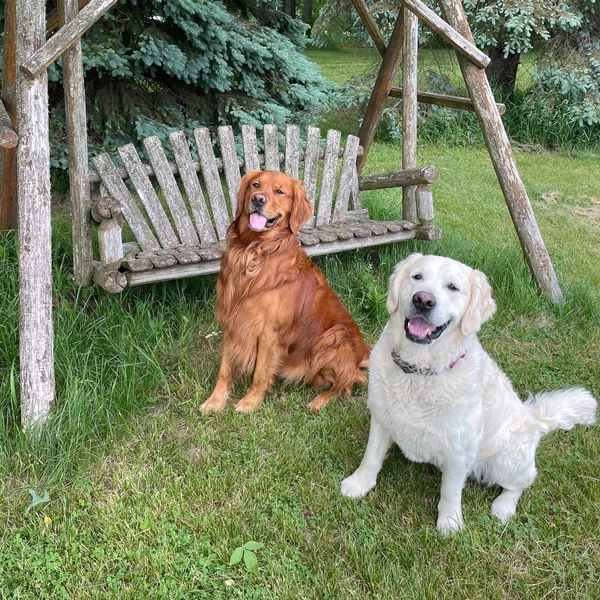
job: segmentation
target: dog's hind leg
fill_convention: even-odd
[[[375,486],[378,473],[381,469],[386,455],[393,442],[392,438],[388,432],[373,416],[371,420],[369,437],[364,456],[358,469],[350,476],[342,481],[341,486],[341,491],[342,495],[353,498],[359,498],[363,496]]]

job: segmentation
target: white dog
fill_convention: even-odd
[[[484,274],[452,259],[414,254],[398,264],[390,280],[387,307],[390,319],[371,354],[368,395],[371,420],[369,439],[363,459],[357,470],[340,484],[342,495],[355,498],[363,497],[374,485],[388,450],[394,441],[409,460],[434,464],[443,472],[436,528],[446,535],[463,527],[461,496],[466,478],[470,475],[487,484],[499,484],[503,489],[492,505],[492,513],[505,522],[515,513],[520,496],[536,477],[535,450],[542,435],[556,428],[569,429],[578,423],[591,425],[595,422],[596,401],[587,390],[575,388],[537,394],[522,404],[506,376],[480,345],[475,332],[496,312],[490,286]]]

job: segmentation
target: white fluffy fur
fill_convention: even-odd
[[[541,436],[555,428],[569,429],[577,423],[591,424],[595,422],[596,402],[588,391],[576,388],[538,394],[523,403],[516,394],[508,378],[482,348],[476,336],[482,324],[493,315],[495,308],[490,287],[484,274],[452,259],[415,254],[398,264],[391,278],[387,303],[390,319],[371,354],[368,403],[371,413],[370,435],[363,459],[357,470],[340,484],[342,495],[355,498],[361,497],[374,487],[388,449],[395,442],[409,460],[434,464],[442,471],[441,493],[438,508],[437,528],[445,535],[463,527],[461,493],[469,474],[484,483],[499,485],[504,489],[492,504],[492,513],[505,522],[514,514],[522,491],[532,484],[536,476],[535,451]],[[412,297],[418,290],[434,295],[436,306],[427,320],[438,326],[451,319],[450,324],[439,338],[426,345],[414,343],[405,335],[404,322],[413,310]],[[435,375],[407,374],[391,359],[393,350],[407,363],[437,371]],[[459,290],[449,289],[451,283]]]

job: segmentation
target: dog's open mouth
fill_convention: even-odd
[[[452,319],[437,327],[419,316],[415,316],[405,320],[405,324],[404,326],[407,338],[416,343],[427,344],[438,338],[448,326]]]
[[[278,214],[274,217],[270,219],[258,212],[254,212],[249,215],[249,225],[252,230],[257,231],[261,231],[272,228],[280,219],[282,215]]]

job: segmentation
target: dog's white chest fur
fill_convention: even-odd
[[[465,365],[458,362],[455,367],[439,374],[430,375],[406,374],[391,358],[393,348],[389,336],[383,335],[373,350],[369,378],[369,407],[373,416],[389,431],[393,439],[408,459],[417,462],[427,462],[442,468],[448,456],[460,450],[474,456],[480,443],[483,430],[483,414],[481,402],[481,388],[471,379],[460,376]]]

